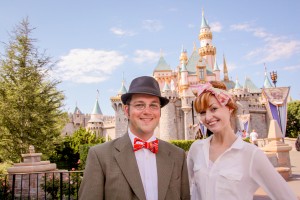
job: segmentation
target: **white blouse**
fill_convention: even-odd
[[[261,150],[254,145],[244,142],[239,136],[232,145],[232,146],[216,159],[213,164],[209,159],[209,151],[211,136],[209,138],[202,140],[198,140],[193,143],[188,153],[187,161],[191,191],[191,200],[217,200],[221,199],[232,200],[252,200],[256,190],[261,186],[272,199],[281,200],[297,200],[297,198],[289,186],[279,173],[275,169],[262,150]]]

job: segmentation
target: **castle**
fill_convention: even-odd
[[[268,101],[264,93],[264,89],[269,88],[274,88],[271,83],[265,69],[265,78],[262,89],[256,87],[254,83],[248,78],[246,78],[243,86],[239,83],[238,78],[235,82],[229,79],[227,66],[225,56],[223,56],[223,79],[221,79],[221,71],[218,66],[216,58],[216,48],[213,44],[213,37],[211,29],[207,22],[202,12],[202,21],[200,31],[198,38],[200,42],[200,49],[195,46],[189,57],[186,49],[182,48],[179,59],[179,63],[175,70],[172,70],[162,55],[153,71],[153,76],[159,83],[161,89],[162,95],[170,100],[169,104],[161,109],[161,117],[159,125],[155,131],[155,135],[159,138],[165,140],[184,140],[195,139],[199,133],[206,134],[206,128],[200,124],[197,118],[197,114],[194,110],[193,106],[193,102],[195,98],[191,88],[209,81],[220,81],[224,82],[228,90],[233,96],[237,102],[238,106],[237,117],[232,121],[235,131],[240,130],[245,130],[249,131],[255,129],[259,134],[259,138],[267,138],[268,130],[270,120],[274,118],[268,105]],[[63,130],[63,134],[67,135],[71,134],[80,127],[84,127],[89,130],[93,131],[97,136],[105,137],[111,139],[117,138],[123,135],[127,130],[127,126],[128,120],[123,111],[120,96],[127,92],[126,88],[123,80],[121,88],[116,96],[110,98],[112,106],[115,111],[115,116],[103,116],[97,99],[92,114],[83,114],[76,105],[75,112],[69,115],[70,121]]]

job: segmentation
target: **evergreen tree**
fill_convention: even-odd
[[[40,53],[34,44],[37,41],[31,37],[32,31],[35,29],[30,27],[28,19],[24,19],[12,32],[9,42],[4,44],[5,53],[0,57],[0,139],[7,142],[0,142],[0,147],[2,155],[2,160],[19,161],[22,153],[27,153],[29,145],[34,145],[36,150],[46,155],[51,153],[54,147],[53,143],[60,134],[63,124],[65,124],[67,115],[62,110],[64,97],[63,93],[56,88],[60,82],[56,80],[50,80],[49,71],[54,63],[51,62],[51,58],[45,55],[45,53]]]

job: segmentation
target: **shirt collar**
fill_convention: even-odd
[[[142,139],[138,137],[131,132],[129,128],[128,130],[128,132],[131,142],[131,144],[134,145],[134,138],[136,138],[136,137],[140,139]],[[156,140],[156,138],[153,134],[152,137],[147,140],[146,142],[150,142]]]

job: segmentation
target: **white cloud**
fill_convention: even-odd
[[[220,22],[214,22],[210,24],[211,30],[213,32],[221,32],[222,28],[222,26]]]
[[[136,33],[132,31],[125,30],[120,28],[114,27],[113,27],[109,30],[114,34],[120,36],[132,36],[136,35]]]
[[[163,27],[163,26],[160,21],[156,20],[145,20],[141,23],[143,24],[142,27],[147,30],[151,32],[156,32],[160,31]]]
[[[134,52],[134,56],[133,60],[134,62],[139,64],[147,62],[157,62],[159,58],[160,54],[160,53],[155,52],[148,50],[137,50]]]
[[[61,57],[61,58],[57,65],[54,69],[54,76],[56,76],[60,79],[66,81],[70,81],[80,83],[95,83],[103,81],[109,78],[110,76],[117,67],[121,65],[125,62],[126,56],[119,53],[115,51],[109,51],[90,49],[73,49],[66,55]]]
[[[278,36],[273,36],[275,35],[269,33],[262,28],[253,26],[248,23],[243,23],[245,24],[239,24],[231,25],[231,30],[235,30],[244,31],[252,33],[254,37],[260,38],[263,40],[264,44],[263,46],[255,49],[249,52],[246,56],[247,59],[252,59],[259,60],[255,63],[257,64],[262,64],[260,63],[270,62],[282,59],[285,59],[290,57],[300,52],[300,41],[296,40],[293,40],[286,37]]]
[[[247,23],[242,23],[240,24],[235,24],[230,26],[230,29],[233,30],[250,31],[249,30],[250,25]]]
[[[295,65],[291,66],[287,66],[283,67],[283,70],[288,71],[294,71],[300,69],[300,65]]]

